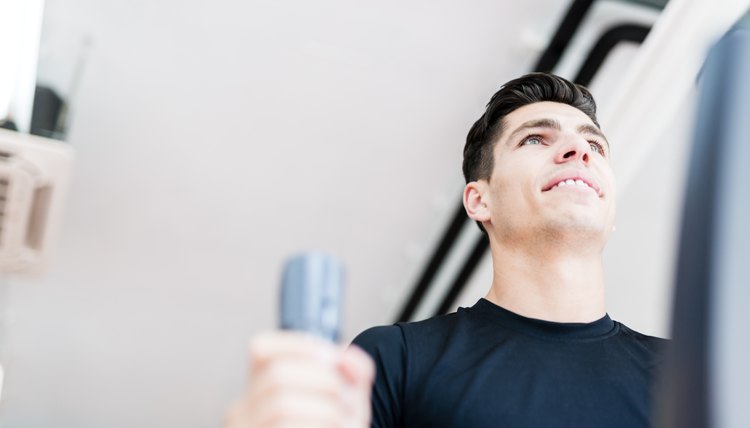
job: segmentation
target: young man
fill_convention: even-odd
[[[664,341],[637,333],[606,315],[601,252],[613,228],[615,209],[615,182],[609,162],[610,146],[597,124],[595,103],[587,89],[550,74],[533,73],[507,83],[492,98],[485,113],[470,130],[464,151],[465,188],[463,198],[468,216],[477,222],[489,238],[493,261],[493,282],[487,295],[470,308],[424,321],[369,329],[353,341],[373,358],[377,374],[371,392],[372,414],[365,408],[372,377],[371,363],[354,346],[344,353],[295,335],[270,335],[256,341],[252,353],[256,377],[247,398],[233,414],[276,422],[320,422],[321,427],[345,421],[378,427],[499,427],[635,427],[650,426],[652,391]]]

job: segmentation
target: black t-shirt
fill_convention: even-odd
[[[481,298],[472,308],[460,308],[457,312],[423,321],[371,328],[360,334],[353,342],[369,353],[376,362],[377,374],[372,397],[374,427],[625,427],[629,428],[650,426],[653,388],[666,340],[640,334],[606,316],[591,323],[557,323],[523,317]]]

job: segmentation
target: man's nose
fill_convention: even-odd
[[[577,137],[563,143],[557,153],[555,159],[557,163],[565,163],[579,161],[588,166],[590,159],[590,150],[588,141],[580,137]]]

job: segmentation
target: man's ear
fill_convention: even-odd
[[[485,180],[471,181],[465,186],[463,194],[463,203],[468,216],[473,220],[481,222],[490,221],[490,211],[488,205],[488,191],[489,187],[487,182]]]

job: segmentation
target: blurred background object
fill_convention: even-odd
[[[216,426],[227,404],[243,388],[247,339],[255,332],[275,327],[279,269],[285,257],[304,248],[318,248],[343,256],[349,286],[344,307],[342,339],[347,341],[364,328],[400,319],[413,299],[408,319],[417,319],[475,302],[489,288],[491,271],[476,229],[457,208],[463,186],[461,156],[465,135],[499,85],[530,70],[550,70],[591,85],[603,118],[618,118],[618,91],[641,86],[667,99],[679,90],[674,102],[634,106],[634,118],[649,113],[662,126],[649,126],[649,142],[629,126],[612,124],[615,173],[626,177],[619,188],[617,229],[605,253],[609,313],[644,334],[668,335],[671,286],[693,106],[696,56],[681,56],[690,47],[697,55],[745,12],[748,3],[693,1],[666,1],[554,0],[453,2],[239,1],[46,0],[35,85],[51,90],[42,96],[58,118],[43,120],[76,149],[76,166],[57,250],[43,279],[8,279],[4,293],[15,322],[2,332],[6,366],[4,397],[0,409],[3,426],[44,427]],[[665,76],[647,65],[659,51],[676,54],[665,73],[675,85],[659,87]],[[675,17],[694,17],[708,10],[693,35]],[[672,32],[691,37],[673,41]]]
[[[40,274],[44,270],[57,230],[72,160],[72,151],[68,145],[59,141],[0,129],[0,274]]]
[[[750,194],[746,191],[750,183],[750,148],[747,137],[750,133],[750,80],[750,31],[738,28],[724,36],[711,51],[700,77],[701,94],[696,120],[688,180],[688,191],[683,210],[672,332],[674,341],[666,363],[664,388],[659,397],[662,402],[659,427],[699,428],[704,427],[740,428],[748,425],[746,390],[750,377],[747,362],[750,358],[750,323],[745,315],[750,293],[747,284],[750,249],[750,230],[746,225],[750,212]]]

